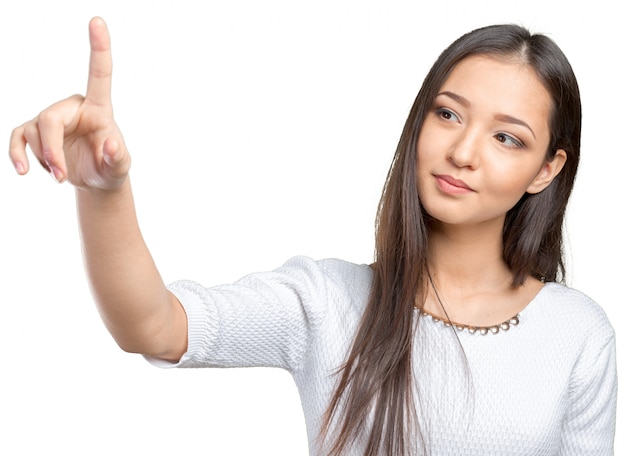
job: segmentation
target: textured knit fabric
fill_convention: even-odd
[[[480,335],[457,330],[425,316],[417,319],[413,358],[416,406],[424,440],[417,448],[426,447],[430,455],[571,455],[613,455],[617,385],[614,332],[603,310],[585,295],[560,284],[548,283],[521,313],[519,325],[497,334]],[[205,288],[192,281],[178,281],[169,287],[185,307],[189,324],[189,350],[177,364],[151,359],[153,363],[162,367],[225,367],[268,366],[284,368],[292,374],[300,393],[312,455],[324,455],[324,450],[315,445],[320,423],[337,379],[333,374],[345,359],[367,301],[373,271],[366,265],[357,265],[338,260],[315,261],[304,257],[295,257],[275,271],[250,275],[231,285]],[[358,441],[350,454],[363,454]]]

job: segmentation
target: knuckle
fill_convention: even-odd
[[[24,126],[20,126],[13,129],[10,136],[10,144],[12,145],[18,142],[19,140],[25,136],[25,128]]]
[[[38,126],[33,123],[27,123],[23,128],[20,134],[22,138],[32,146],[33,143],[38,142],[39,138],[39,131]],[[17,141],[17,136],[16,139]]]
[[[38,125],[47,125],[58,122],[59,116],[54,109],[50,108],[41,112],[38,117],[37,120]]]
[[[24,127],[23,134],[24,138],[29,142],[38,141],[39,139],[39,125],[38,125],[34,122],[30,122]]]

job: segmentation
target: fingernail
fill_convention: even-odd
[[[15,167],[18,174],[23,174],[25,171],[25,167],[23,163],[18,161],[18,162],[15,163]]]
[[[53,178],[53,179],[59,183],[60,183],[64,182],[65,178],[63,174],[57,167],[51,166],[50,167],[50,174]]]

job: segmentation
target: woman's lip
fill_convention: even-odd
[[[455,194],[460,194],[472,192],[475,192],[475,190],[463,181],[448,175],[435,175],[436,180],[438,185],[440,189],[446,193]]]

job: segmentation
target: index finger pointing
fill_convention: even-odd
[[[111,96],[112,61],[110,45],[110,38],[107,27],[103,19],[96,17],[90,21],[89,28],[89,35],[91,48],[87,89],[86,98],[91,101],[101,105],[110,104]]]

